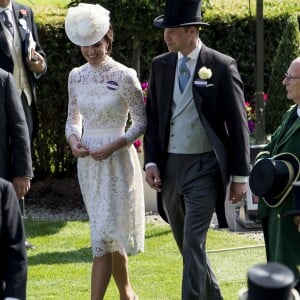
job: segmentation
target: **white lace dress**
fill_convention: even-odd
[[[114,61],[110,56],[105,61],[95,68],[88,63],[78,68],[74,68],[69,75],[68,88],[69,96],[68,115],[66,125],[66,137],[75,134],[92,150],[123,135],[127,140],[127,146],[115,152],[105,160],[97,161],[90,156],[78,159],[77,167],[80,186],[86,208],[89,216],[93,255],[98,257],[110,252],[117,252],[132,255],[142,251],[144,247],[145,216],[143,182],[138,156],[132,142],[144,133],[146,122],[145,110],[141,87],[134,70]],[[132,121],[132,124],[125,134],[125,126],[129,110]]]

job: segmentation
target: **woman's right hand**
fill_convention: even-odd
[[[72,153],[75,157],[80,158],[88,156],[90,153],[90,151],[87,145],[86,145],[80,141],[75,141],[70,144],[72,152]]]

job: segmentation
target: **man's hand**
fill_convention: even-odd
[[[146,181],[152,189],[157,190],[155,191],[161,192],[161,185],[160,172],[157,166],[148,166],[146,169],[146,174],[145,179]]]
[[[24,177],[16,177],[14,178],[13,179],[13,185],[17,195],[18,199],[19,199],[25,196],[28,192],[30,188],[30,178]]]
[[[242,183],[232,182],[230,188],[230,196],[229,201],[230,201],[234,204],[240,202],[245,195],[247,191],[248,188],[247,183]]]
[[[295,216],[294,220],[297,227],[298,232],[300,233],[300,216]]]
[[[43,72],[46,66],[44,57],[39,54],[38,52],[34,51],[33,55],[31,56],[35,59],[34,60],[30,60],[27,58],[26,57],[26,62],[27,66],[29,69],[31,71],[38,74]]]

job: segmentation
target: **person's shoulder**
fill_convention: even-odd
[[[117,61],[111,57],[108,57],[107,60],[107,65],[109,65],[110,69],[113,71],[125,71],[131,68]]]
[[[13,8],[15,8],[19,10],[24,10],[26,11],[26,13],[24,11],[23,14],[26,14],[28,12],[31,13],[32,13],[32,8],[28,6],[18,2],[13,1],[12,4]]]
[[[205,53],[206,52],[214,58],[214,60],[218,61],[222,63],[226,63],[230,62],[234,60],[234,58],[229,55],[212,48],[208,47],[204,45],[202,46]]]
[[[75,67],[70,71],[69,76],[74,76],[79,75],[87,69],[88,64],[87,63],[80,66],[76,67]]]
[[[137,74],[136,70],[121,63],[117,61],[110,57],[108,62],[110,65],[110,71],[113,72],[119,72],[124,74],[125,75],[133,76],[137,76]]]
[[[297,109],[298,104],[293,104],[287,109],[286,114],[291,114],[293,110],[294,111],[298,109],[298,107]]]
[[[153,62],[157,62],[166,61],[172,58],[177,58],[177,52],[167,52],[156,56],[153,58]]]

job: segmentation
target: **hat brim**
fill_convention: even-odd
[[[294,154],[286,152],[273,156],[272,159],[274,159],[281,160],[289,162],[292,166],[294,171],[294,177],[291,182],[297,181],[299,177],[300,173],[300,163],[298,159]],[[263,196],[263,199],[268,206],[271,207],[276,207],[280,205],[285,199],[292,189],[292,184],[289,185],[289,186],[283,194],[278,200],[275,204],[273,204],[274,200],[274,199],[268,196]]]
[[[293,216],[300,216],[300,210],[292,210],[288,211],[288,212],[284,214],[284,217]]]
[[[162,28],[173,28],[182,27],[195,26],[199,26],[203,25],[205,26],[209,26],[209,24],[201,21],[193,22],[182,23],[176,24],[172,24],[164,23],[165,19],[165,16],[163,15],[160,16],[154,19],[153,24],[155,27]]]
[[[239,300],[248,300],[248,289],[246,288],[244,288],[239,291]],[[291,288],[291,298],[292,296],[291,300],[299,300],[300,298],[300,296],[298,292],[294,287],[292,290]]]

